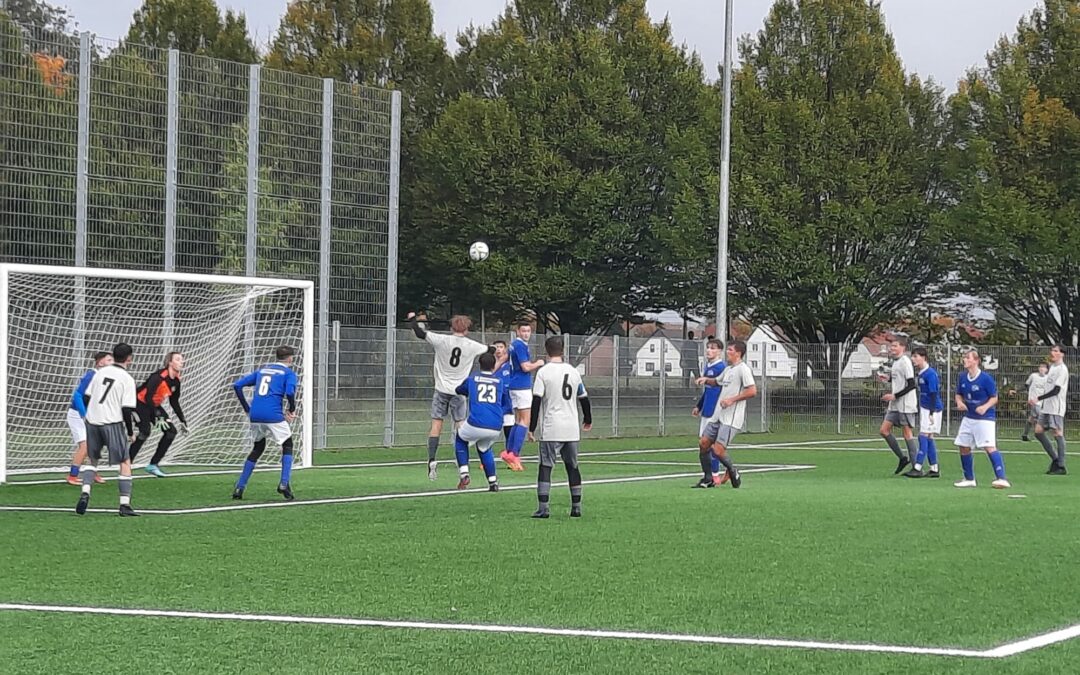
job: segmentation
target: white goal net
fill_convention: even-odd
[[[0,482],[10,473],[29,473],[68,467],[74,447],[66,420],[73,393],[81,377],[92,367],[92,355],[123,341],[133,346],[134,358],[130,371],[138,386],[163,367],[165,354],[175,350],[184,354],[180,401],[190,432],[177,437],[163,463],[191,465],[240,465],[250,450],[247,421],[231,387],[234,381],[264,363],[274,362],[274,349],[285,344],[296,350],[294,367],[299,377],[298,416],[293,425],[298,466],[311,465],[311,388],[313,289],[312,282],[152,272],[0,264]],[[149,460],[160,436],[154,431],[136,460],[139,465]],[[263,461],[275,462],[280,449],[270,443]]]

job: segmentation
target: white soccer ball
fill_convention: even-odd
[[[469,255],[472,261],[479,262],[486,260],[489,256],[489,248],[487,244],[481,241],[477,241],[470,246]]]

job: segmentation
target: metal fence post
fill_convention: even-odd
[[[620,367],[621,360],[620,351],[620,336],[614,335],[612,339],[613,344],[612,371],[611,412],[611,431],[612,437],[618,437],[619,433],[619,401]]]
[[[662,436],[666,434],[665,413],[666,391],[666,384],[667,380],[666,371],[666,351],[667,339],[661,336],[660,341],[659,385],[658,404],[658,434]]]
[[[762,385],[760,397],[760,403],[761,409],[760,413],[761,423],[761,432],[768,432],[768,402],[767,398],[768,394],[768,372],[767,365],[768,361],[763,354],[762,363],[762,374],[761,372]]]
[[[76,159],[76,221],[74,263],[76,267],[86,267],[88,262],[87,247],[87,231],[89,184],[89,155],[91,68],[91,34],[84,31],[80,35],[77,154]],[[81,362],[86,358],[85,343],[86,278],[76,276],[75,283],[74,321],[75,325],[75,359]]]
[[[384,379],[384,445],[390,448],[394,443],[395,405],[396,336],[398,253],[398,236],[400,164],[401,118],[401,91],[393,91],[392,98],[390,152],[390,178],[388,212],[387,257],[386,338],[386,361]]]
[[[249,82],[246,191],[246,208],[245,275],[251,277],[257,276],[258,199],[259,167],[260,92],[261,66],[256,64],[249,67]],[[246,368],[254,369],[256,357],[254,348],[255,336],[254,307],[248,306],[245,324],[245,345],[244,349]],[[304,362],[309,362],[311,355],[304,354]],[[305,366],[305,373],[309,374],[310,370]]]
[[[165,189],[165,216],[164,269],[167,273],[175,271],[176,245],[178,134],[179,100],[179,50],[169,49],[167,53],[167,123]],[[164,281],[163,329],[163,351],[168,351],[174,348],[175,287],[173,281]]]
[[[951,347],[947,338],[944,345],[945,349],[946,372],[945,385],[945,396],[943,402],[946,412],[946,427],[945,432],[947,436],[952,436],[952,431],[951,425],[952,421],[952,412],[953,404],[951,400],[952,396],[950,394],[953,380],[952,375]]]
[[[319,274],[318,283],[318,353],[315,361],[317,370],[316,379],[317,388],[316,399],[317,410],[314,448],[323,449],[327,448],[328,402],[329,311],[331,229],[331,211],[334,103],[334,79],[324,78],[323,84],[321,146]]]
[[[843,357],[844,346],[843,343],[836,343],[836,353],[837,395],[837,435],[842,434],[842,411]]]

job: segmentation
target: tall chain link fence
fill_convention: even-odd
[[[316,281],[319,347],[315,360],[317,403],[316,447],[326,442],[326,355],[333,325],[381,331],[387,344],[396,306],[398,185],[401,103],[398,93],[82,34],[67,34],[19,27],[0,11],[0,261],[306,279]],[[386,368],[393,366],[393,353],[380,357]]]

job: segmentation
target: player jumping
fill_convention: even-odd
[[[113,363],[112,353],[104,352],[98,352],[93,355],[94,366],[83,375],[72,395],[70,404],[67,414],[67,421],[75,447],[67,480],[70,485],[81,485],[82,481],[79,476],[80,467],[87,458],[87,450],[85,420],[88,400],[87,389],[96,371]],[[104,479],[95,472],[93,480],[97,483],[105,483]]]
[[[457,430],[455,437],[455,452],[459,468],[458,490],[466,489],[470,483],[469,468],[469,445],[475,445],[488,481],[489,491],[497,492],[499,488],[497,480],[495,459],[491,448],[502,433],[504,411],[509,402],[509,392],[506,381],[495,371],[496,359],[495,354],[485,353],[479,356],[480,372],[470,376],[455,389],[456,394],[466,397],[468,401],[468,418]]]
[[[132,463],[154,427],[160,429],[162,436],[149,464],[145,468],[146,472],[162,478],[167,475],[158,467],[177,435],[177,430],[172,424],[162,405],[167,398],[171,407],[179,422],[179,430],[187,434],[187,425],[180,403],[180,375],[184,365],[184,356],[176,351],[166,354],[164,369],[154,372],[139,388],[137,394],[138,435],[130,450],[130,456]]]
[[[298,379],[292,368],[295,352],[291,347],[281,346],[276,349],[276,363],[266,365],[236,381],[232,387],[250,421],[250,430],[253,448],[245,463],[232,495],[233,499],[242,499],[247,484],[259,459],[265,450],[268,436],[281,446],[281,473],[277,492],[287,500],[295,499],[290,484],[291,471],[293,463],[293,440],[290,424],[296,417],[296,394]],[[254,391],[250,406],[242,391],[247,387],[253,387]],[[289,407],[285,411],[286,400]]]

